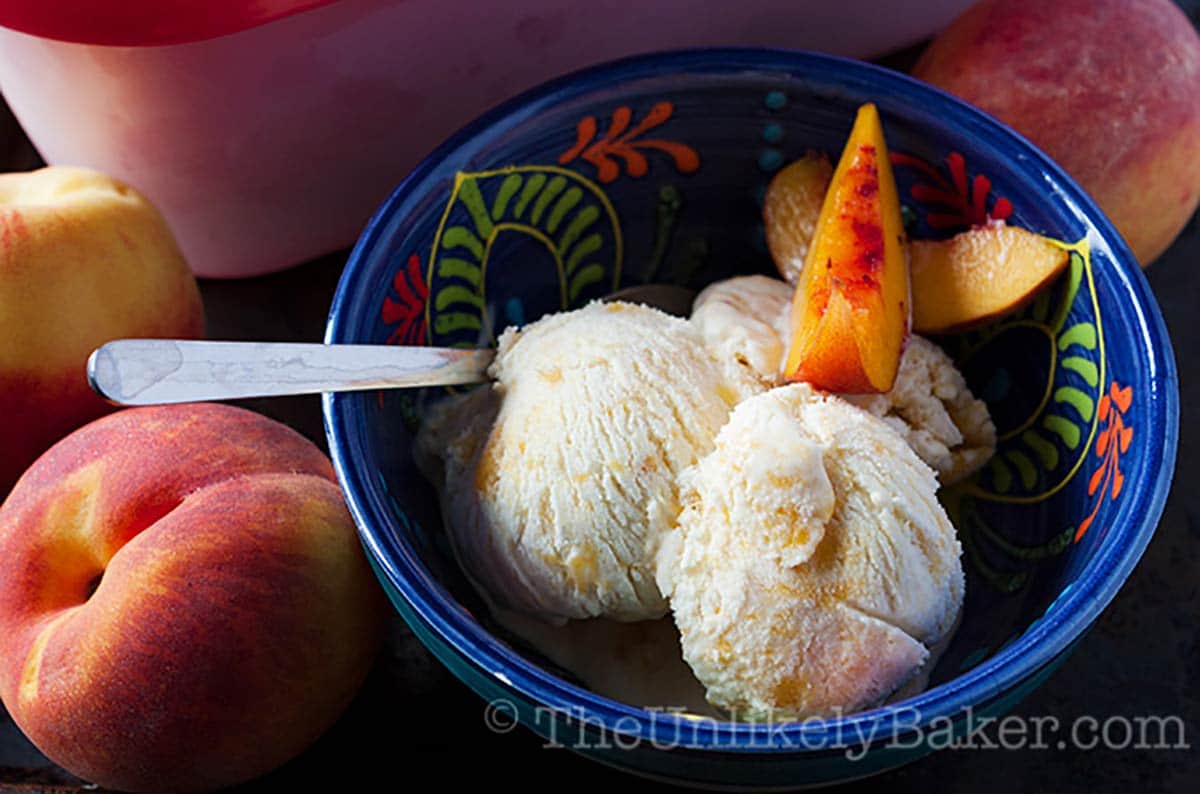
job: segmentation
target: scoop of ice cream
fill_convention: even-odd
[[[943,486],[968,477],[984,465],[994,452],[997,435],[985,404],[973,396],[960,372],[942,349],[922,337],[912,336],[906,346],[892,391],[883,394],[842,396],[881,418],[905,438],[921,458],[936,471]],[[745,369],[767,387],[781,384],[780,370],[788,336],[788,315],[793,287],[780,280],[763,276],[733,278],[713,284],[696,297],[692,319],[712,352],[725,367]]]
[[[688,322],[647,307],[623,303],[594,303],[580,310],[548,316],[520,330],[509,329],[500,336],[491,387],[451,401],[431,414],[418,439],[418,453],[441,487],[443,518],[453,547],[465,571],[496,604],[550,621],[601,616],[626,621],[660,618],[668,607],[654,579],[654,560],[661,537],[671,528],[679,511],[677,474],[707,453],[734,403],[759,388],[750,378],[728,378]],[[428,460],[441,459],[440,473]]]
[[[789,332],[787,323],[793,288],[781,280],[759,275],[738,277],[716,282],[705,289],[696,297],[690,321],[695,325],[708,348],[722,365],[734,370],[742,370],[769,387],[778,385]]]
[[[944,350],[924,338],[913,336],[906,347],[893,389],[887,393],[872,395],[845,395],[846,399],[883,419],[907,441],[920,458],[935,470],[942,485],[947,485],[965,478],[982,467],[995,452],[996,431],[985,404],[972,395],[963,377]]]
[[[950,631],[963,599],[963,576],[955,531],[936,498],[937,479],[906,443],[881,420],[841,400],[797,383],[754,396],[739,404],[716,438],[715,449],[682,475],[681,499],[684,506],[676,529],[663,540],[657,581],[670,600],[685,658],[707,690],[708,701],[745,719],[796,718],[860,709],[880,702],[916,675],[929,656],[928,649]]]

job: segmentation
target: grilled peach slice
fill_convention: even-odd
[[[892,387],[910,325],[910,291],[907,248],[897,193],[877,108],[866,103],[860,109],[825,198],[795,291],[790,315],[791,337],[783,374],[788,380],[808,382],[819,389],[844,393],[886,392]]]

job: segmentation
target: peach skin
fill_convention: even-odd
[[[969,101],[1018,130],[1057,161],[1100,204],[1144,267],[1157,258],[1184,228],[1200,201],[1200,36],[1184,12],[1170,0],[984,0],[972,6],[935,38],[914,68],[913,75]]]
[[[46,755],[75,774],[106,787],[134,791],[199,791],[232,785],[263,774],[300,752],[329,727],[353,697],[376,656],[384,604],[327,459],[315,446],[289,428],[254,413],[227,406],[191,404],[126,410],[95,421],[55,445],[21,478],[0,511],[0,695],[15,722]]]
[[[205,326],[198,287],[166,223],[154,207],[129,186],[89,170],[53,166],[32,172],[0,174],[0,338],[0,417],[0,499],[35,457],[71,430],[113,409],[89,389],[84,369],[88,354],[102,343],[118,337],[201,337]]]

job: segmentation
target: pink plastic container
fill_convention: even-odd
[[[191,14],[194,19],[163,16],[193,3],[157,1],[158,18],[127,15],[132,3],[108,0],[107,5],[124,9],[128,19],[102,14],[105,0],[79,2],[103,24],[44,13],[44,0],[2,0],[0,23],[32,32],[0,28],[0,90],[47,162],[90,166],[131,182],[158,204],[172,225],[194,270],[200,276],[241,277],[275,271],[351,244],[374,208],[413,165],[455,129],[496,102],[549,77],[601,60],[649,50],[705,45],[783,45],[867,58],[918,41],[947,23],[970,0],[933,0],[881,3],[870,0],[594,0],[585,4],[524,0],[503,3],[424,0],[223,0],[214,4],[241,14]]]

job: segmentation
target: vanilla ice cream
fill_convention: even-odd
[[[682,512],[676,529],[664,538],[658,564],[658,585],[669,598],[687,662],[707,689],[708,701],[741,719],[800,718],[877,705],[919,673],[933,646],[949,633],[962,604],[964,578],[954,529],[936,498],[937,478],[902,439],[880,419],[844,401],[797,383],[754,396],[739,404],[715,440],[715,448],[681,475]]]
[[[699,293],[694,302],[690,321],[695,325],[708,348],[722,365],[732,370],[742,370],[768,388],[781,384],[781,370],[789,335],[788,316],[793,288],[778,279],[757,275],[732,278],[714,283]]]
[[[973,396],[960,372],[942,349],[928,340],[913,335],[906,346],[893,389],[884,394],[842,395],[849,401],[880,417],[906,440],[919,457],[936,471],[941,485],[948,485],[965,478],[981,468],[995,452],[996,431],[985,403]]]
[[[668,607],[655,581],[654,562],[660,538],[670,530],[679,512],[677,474],[711,450],[714,437],[738,400],[761,389],[751,377],[723,371],[689,322],[640,305],[613,302],[548,316],[519,330],[507,329],[499,339],[497,356],[490,371],[496,383],[446,402],[428,416],[418,439],[418,456],[440,489],[446,529],[462,568],[497,605],[552,622],[597,617],[628,621],[660,618]]]
[[[987,462],[995,451],[996,432],[985,404],[972,395],[962,375],[940,346],[913,334],[906,345],[893,389],[883,394],[841,396],[885,420],[937,474],[943,486],[970,476]],[[788,318],[793,287],[780,279],[749,275],[718,282],[705,289],[696,299],[691,320],[714,355],[727,369],[748,371],[766,387],[782,384],[781,371],[789,333]]]
[[[698,294],[694,302],[690,322],[695,325],[706,345],[721,364],[729,369],[742,368],[767,387],[782,385],[782,369],[790,333],[788,325],[793,287],[785,282],[768,276],[756,275],[731,278],[713,283]]]

